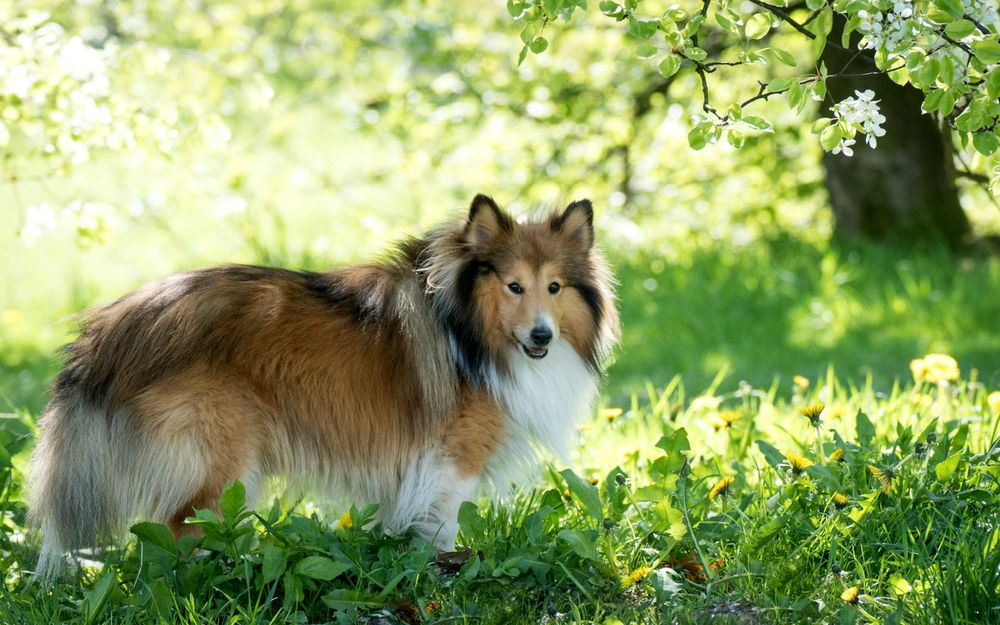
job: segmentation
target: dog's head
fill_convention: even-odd
[[[569,341],[582,357],[590,357],[607,304],[602,296],[600,264],[593,261],[593,210],[590,200],[576,201],[545,219],[518,223],[489,197],[479,194],[472,202],[463,234],[465,246],[478,262],[480,274],[473,295],[483,320],[486,341],[496,350],[515,350],[516,356],[540,360],[561,340]]]

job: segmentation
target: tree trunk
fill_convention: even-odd
[[[921,112],[922,93],[914,87],[897,85],[884,75],[830,78],[827,84],[829,93],[825,114],[830,115],[829,106],[868,88],[874,91],[886,121],[883,125],[887,134],[878,139],[877,149],[870,149],[859,135],[853,156],[825,154],[826,183],[835,220],[835,235],[862,236],[877,240],[911,242],[942,241],[955,250],[971,240],[971,226],[959,202],[952,159],[950,137],[943,134],[932,117]],[[829,43],[821,57],[830,74],[841,73],[859,74],[875,71],[874,63],[853,52],[835,49]],[[839,16],[829,37],[829,42],[840,42],[843,23]]]

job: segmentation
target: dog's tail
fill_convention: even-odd
[[[127,520],[129,512],[125,503],[115,499],[112,443],[109,422],[105,415],[91,407],[85,399],[71,396],[54,399],[41,418],[39,438],[32,455],[30,472],[31,482],[29,505],[31,521],[40,527],[43,535],[40,557],[36,570],[43,578],[51,578],[60,572],[65,550],[94,546],[120,529]]]

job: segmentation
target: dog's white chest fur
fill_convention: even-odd
[[[576,435],[576,425],[589,409],[597,390],[597,383],[594,375],[570,344],[562,340],[555,344],[543,360],[531,360],[519,354],[514,358],[509,376],[495,378],[491,384],[494,394],[500,401],[505,417],[506,437],[487,467],[487,479],[497,487],[504,488],[511,481],[521,477],[524,470],[532,465],[540,447],[547,448],[563,459],[567,459]]]

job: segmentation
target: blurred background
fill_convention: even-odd
[[[1000,231],[1000,207],[983,185],[983,163],[957,149],[939,167],[945,190],[923,208],[941,219],[907,221],[915,200],[905,192],[922,179],[920,156],[937,150],[892,139],[912,136],[901,105],[886,100],[887,133],[875,153],[861,145],[855,157],[823,156],[810,126],[826,103],[761,100],[752,105],[775,126],[696,150],[689,148],[690,117],[702,107],[699,77],[690,71],[667,78],[636,58],[627,33],[595,10],[547,27],[548,49],[519,63],[519,30],[503,2],[256,0],[205,3],[192,0],[6,1],[0,16],[0,406],[39,410],[59,361],[57,348],[74,337],[74,314],[173,271],[231,261],[317,269],[379,255],[396,239],[462,215],[474,193],[485,192],[515,213],[528,214],[588,196],[596,205],[598,238],[617,270],[625,339],[610,374],[608,394],[617,398],[680,374],[689,388],[734,387],[741,381],[790,393],[795,374],[815,379],[832,368],[840,379],[884,389],[910,377],[909,361],[930,352],[948,352],[983,382],[1000,383],[1000,266],[992,240]],[[761,74],[735,70],[714,80],[713,99],[721,106],[756,93]],[[852,202],[885,217],[858,228],[843,217]],[[805,43],[776,32],[774,40],[798,56]],[[894,174],[872,174],[876,153]],[[720,58],[741,53],[718,41]],[[782,70],[767,66],[765,79]]]

